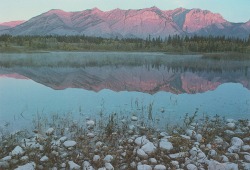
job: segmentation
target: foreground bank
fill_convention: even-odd
[[[0,152],[0,169],[15,169],[19,170],[26,169],[98,169],[102,170],[123,169],[154,170],[175,169],[186,169],[190,170],[201,169],[219,170],[226,169],[234,170],[241,169],[250,170],[250,120],[244,120],[223,119],[218,116],[197,120],[195,116],[186,116],[182,125],[170,126],[164,130],[158,130],[141,122],[138,117],[134,116],[117,121],[113,113],[108,119],[102,120],[92,120],[88,118],[84,120],[82,124],[78,124],[69,118],[53,117],[44,122],[46,126],[41,125],[42,121],[35,122],[36,126],[34,127],[33,132],[23,131],[18,131],[14,133],[8,134],[6,129],[1,129]]]

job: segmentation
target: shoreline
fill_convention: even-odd
[[[197,120],[195,115],[186,116],[182,125],[176,125],[170,126],[164,131],[160,131],[152,127],[148,124],[142,124],[137,116],[133,115],[130,117],[117,120],[115,116],[111,114],[108,119],[94,120],[87,118],[80,125],[69,118],[65,117],[58,117],[54,116],[46,122],[40,119],[35,120],[35,127],[32,132],[28,133],[23,129],[11,135],[1,136],[0,145],[1,143],[0,162],[0,169],[15,169],[19,170],[28,168],[33,169],[97,169],[101,170],[105,168],[109,170],[116,169],[129,169],[148,170],[153,169],[157,170],[172,169],[211,169],[215,170],[220,168],[231,169],[250,169],[250,120],[237,120],[221,118],[217,116],[203,120]]]

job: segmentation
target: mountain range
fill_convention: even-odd
[[[151,37],[156,37],[160,36],[164,38],[170,35],[186,35],[191,36],[195,34],[205,36],[213,35],[214,36],[222,35],[226,36],[242,38],[247,38],[250,33],[250,20],[245,23],[233,23],[226,20],[219,14],[211,12],[207,10],[178,8],[173,10],[161,10],[155,6],[150,8],[147,8],[135,10],[128,10],[116,9],[109,11],[101,11],[100,9],[96,8],[75,12],[66,12],[62,10],[54,9],[34,17],[27,21],[19,21],[0,24],[0,34],[23,35],[81,35],[106,37],[131,38],[145,38],[151,35]]]

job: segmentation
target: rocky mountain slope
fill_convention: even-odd
[[[95,8],[77,12],[66,12],[62,10],[51,10],[33,18],[15,27],[2,30],[0,34],[25,35],[82,35],[108,37],[115,37],[117,36],[121,38],[128,37],[132,37],[145,38],[149,36],[156,37],[160,36],[164,38],[170,35],[191,35],[195,34],[208,36],[209,35],[218,35],[233,36],[242,38],[247,37],[250,33],[250,21],[246,23],[232,23],[224,19],[220,14],[216,14],[206,10],[196,9],[191,9],[178,8],[174,10],[161,10],[156,7],[134,10],[128,10],[116,9],[109,11],[102,11],[97,8]]]

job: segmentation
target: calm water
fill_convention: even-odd
[[[53,67],[49,66],[29,67],[12,66],[7,68],[3,66],[0,70],[0,123],[2,127],[7,127],[14,129],[27,128],[31,126],[35,115],[40,114],[49,114],[57,113],[62,115],[70,112],[77,121],[81,114],[85,117],[97,118],[101,110],[105,115],[116,113],[125,117],[129,117],[134,113],[142,119],[147,119],[148,107],[151,103],[153,107],[153,119],[160,119],[159,126],[163,127],[167,124],[179,122],[183,118],[186,113],[193,114],[198,108],[198,114],[201,118],[204,114],[210,116],[218,115],[237,119],[246,118],[250,119],[250,71],[245,61],[242,69],[240,61],[230,61],[231,67],[218,69],[207,67],[203,65],[204,70],[191,64],[183,66],[183,58],[179,61],[180,65],[176,65],[177,59],[171,68],[171,63],[165,64],[152,64],[148,63],[132,65],[111,64],[109,65],[95,65],[80,67],[64,66],[66,67]],[[139,53],[134,57],[143,56],[158,56],[160,54]],[[212,65],[218,65],[218,61],[204,61]],[[93,53],[98,57],[104,55],[101,53]],[[77,55],[88,55],[91,53],[78,53]],[[106,53],[105,55],[116,55],[118,53]],[[12,54],[12,57],[18,58],[18,54]],[[39,54],[39,58],[43,55],[48,56],[51,54]],[[64,53],[52,54],[61,56]],[[127,55],[125,52],[118,55]],[[164,58],[169,56],[161,54]],[[192,57],[185,60],[193,60]],[[132,58],[134,54],[129,54]],[[6,59],[2,56],[1,60]]]

